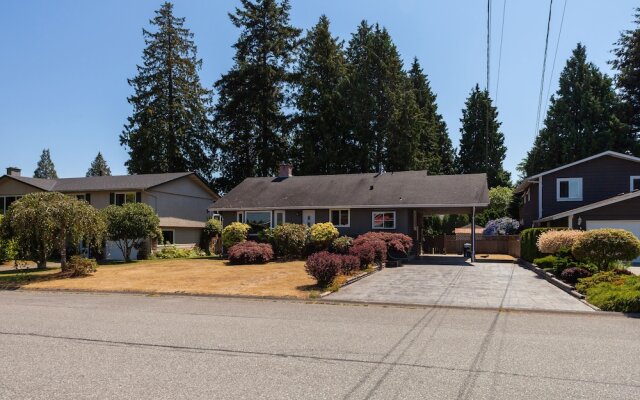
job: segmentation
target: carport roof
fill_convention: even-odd
[[[214,204],[211,209],[217,211],[274,209],[335,208],[358,208],[377,207],[400,208],[457,208],[486,207],[489,202],[486,174],[440,175],[428,175],[426,171],[404,171],[399,172],[327,175],[247,178]]]

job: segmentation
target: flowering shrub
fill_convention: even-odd
[[[342,260],[342,265],[341,269],[342,273],[347,274],[348,274],[356,270],[360,269],[360,258],[356,256],[352,255],[343,255],[341,256]]]
[[[370,242],[381,241],[385,243],[387,253],[392,252],[408,254],[413,246],[413,242],[412,238],[404,234],[399,233],[381,232],[369,232],[357,237],[353,242],[353,246],[365,242]],[[386,253],[383,258],[386,260]]]
[[[332,283],[335,278],[341,270],[343,265],[343,260],[341,256],[336,254],[330,253],[326,251],[322,251],[310,255],[305,264],[305,269],[308,274],[314,278],[315,278],[319,286],[325,287]]]
[[[558,253],[562,249],[571,249],[576,240],[584,234],[584,231],[574,230],[552,230],[541,233],[537,240],[537,248],[541,253],[552,254]]]
[[[349,250],[349,254],[358,257],[360,261],[360,267],[365,268],[371,264],[375,261],[376,253],[374,247],[369,243],[364,242],[357,245],[352,246]]]
[[[315,246],[317,248],[327,249],[334,239],[338,238],[339,232],[331,222],[327,222],[325,223],[319,223],[312,225],[309,229],[309,236],[310,240]]]
[[[585,269],[577,267],[572,267],[564,270],[560,275],[562,280],[571,284],[576,284],[578,281],[578,279],[585,278],[592,276],[593,274],[589,271]]]
[[[331,247],[331,251],[338,254],[348,254],[349,249],[352,245],[353,239],[348,236],[342,236],[333,240]]]
[[[306,237],[307,229],[305,225],[299,224],[285,223],[274,228],[271,240],[274,245],[277,254],[285,258],[297,258],[302,255],[306,241]]]
[[[250,226],[246,224],[238,222],[234,222],[229,225],[223,229],[222,236],[223,245],[227,248],[230,248],[235,245],[242,242],[246,241]]]
[[[488,221],[482,234],[488,236],[499,235],[509,235],[516,234],[520,226],[519,222],[516,220],[508,217],[505,217],[489,221]]]
[[[273,259],[274,254],[270,244],[261,243],[257,243],[253,241],[244,241],[231,247],[228,252],[228,257],[231,264],[260,264],[265,263]]]
[[[620,229],[598,229],[585,232],[575,241],[572,247],[572,251],[575,258],[581,261],[586,261],[591,262],[597,265],[599,270],[607,270],[613,261],[627,261],[632,260],[640,256],[640,241],[630,232]]]

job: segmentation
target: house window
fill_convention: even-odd
[[[0,196],[0,214],[5,214],[13,202],[21,198],[23,196]]]
[[[557,201],[582,201],[583,197],[582,190],[582,178],[558,178],[557,181]]]
[[[175,231],[173,230],[162,230],[162,232],[164,244],[175,244],[174,238],[175,234]]]
[[[90,198],[90,194],[88,193],[83,193],[81,194],[76,194],[75,196],[78,200],[82,200],[87,202],[89,203],[91,202]]]
[[[523,199],[523,203],[526,204],[530,202],[530,189],[527,189],[524,194]]]
[[[630,192],[632,192],[636,190],[640,190],[640,176],[631,176],[630,179]]]
[[[379,211],[377,212],[372,212],[372,229],[395,229],[396,225],[396,211]]]
[[[331,221],[334,226],[339,227],[350,227],[350,209],[338,209],[330,211],[331,215]]]
[[[244,218],[243,217],[243,212],[237,212],[237,222],[242,223],[243,223]]]
[[[274,212],[275,216],[275,222],[274,226],[276,226],[281,225],[285,223],[285,211],[276,211]]]
[[[134,192],[123,192],[121,193],[116,193],[115,196],[115,204],[119,206],[120,206],[127,203],[135,203],[136,201],[136,193]]]
[[[271,211],[246,211],[245,214],[245,223],[250,226],[250,234],[256,234],[263,230],[272,227],[272,215]]]

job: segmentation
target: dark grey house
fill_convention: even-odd
[[[244,222],[251,225],[253,234],[264,228],[273,227],[286,222],[311,225],[320,222],[332,222],[343,235],[355,236],[370,231],[400,232],[413,237],[417,249],[421,240],[422,216],[432,214],[472,214],[486,207],[489,201],[486,174],[454,175],[428,175],[426,171],[420,171],[304,176],[293,176],[291,165],[282,165],[278,177],[247,178],[210,207],[210,211],[220,216],[225,226],[233,222]]]
[[[521,224],[526,227],[537,226],[560,226],[586,230],[606,227],[626,229],[640,237],[640,158],[612,151],[608,151],[526,178],[515,190],[521,196],[520,212]]]

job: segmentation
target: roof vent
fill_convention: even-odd
[[[282,162],[279,166],[279,171],[278,178],[285,178],[293,176],[293,167],[292,165],[288,163]]]
[[[369,189],[369,190],[373,190],[374,188],[374,187],[372,184]]]
[[[10,176],[19,177],[21,176],[21,169],[16,167],[8,167],[6,170],[6,175]]]

